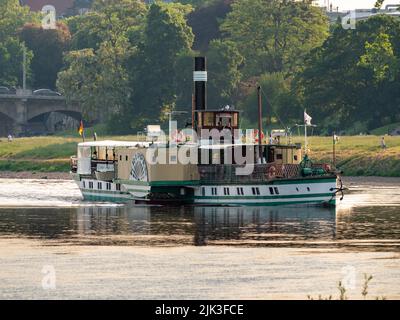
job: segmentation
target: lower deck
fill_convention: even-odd
[[[146,184],[140,183],[136,184],[131,181],[128,183],[121,182],[117,183],[88,179],[77,180],[78,185],[85,199],[95,201],[102,201],[129,202],[127,201],[167,204],[190,204],[213,205],[273,205],[303,203],[318,204],[335,204],[336,181],[336,177],[325,177],[327,178],[303,179],[273,181],[269,183],[242,184],[196,185],[170,185]]]

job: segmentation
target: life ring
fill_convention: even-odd
[[[268,169],[267,175],[269,179],[275,178],[276,176],[276,174],[277,170],[275,166],[270,166]]]
[[[331,166],[328,164],[323,164],[323,170],[327,173],[331,172]]]
[[[174,130],[171,135],[171,141],[177,143],[183,142],[184,136],[184,135],[181,131],[175,130]]]
[[[258,143],[259,141],[259,130],[257,129],[253,131],[253,136],[255,143]],[[264,134],[262,130],[261,132],[261,141],[265,140],[264,139]]]

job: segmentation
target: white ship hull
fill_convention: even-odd
[[[137,202],[160,203],[179,204],[218,205],[271,205],[294,204],[335,204],[336,196],[336,178],[332,177],[315,179],[301,179],[277,181],[262,184],[212,185],[178,185],[173,188],[154,185],[135,184],[131,182],[126,184],[124,182],[116,183],[87,179],[83,179],[77,182],[85,200],[115,202]],[[160,196],[166,194],[167,192],[170,197]]]

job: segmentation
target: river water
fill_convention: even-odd
[[[372,275],[367,298],[384,297],[388,299],[400,299],[400,179],[348,179],[344,182],[350,189],[335,209],[306,206],[256,207],[181,207],[137,206],[82,202],[80,192],[71,180],[0,180],[0,299],[271,299],[307,299],[307,295],[337,298],[339,280],[345,285],[349,299],[360,299],[364,274]]]

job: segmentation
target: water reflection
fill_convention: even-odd
[[[0,208],[0,237],[22,237],[37,238],[74,244],[111,245],[156,245],[161,246],[194,245],[198,246],[211,245],[276,246],[344,246],[360,242],[364,245],[380,246],[382,242],[398,248],[400,236],[400,216],[394,207],[381,207],[379,214],[374,207],[367,207],[339,210],[333,208],[301,207],[290,206],[284,207],[148,207],[104,207],[44,208]]]

